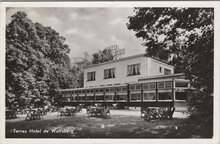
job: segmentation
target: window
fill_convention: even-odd
[[[155,83],[151,83],[150,85],[150,89],[156,89],[156,84]]]
[[[175,100],[187,100],[187,92],[175,92]]]
[[[79,97],[79,101],[85,101],[85,96],[79,96],[78,99]]]
[[[131,101],[140,101],[141,99],[141,93],[131,93],[130,96]]]
[[[143,89],[145,90],[149,89],[149,84],[143,84]]]
[[[132,65],[128,65],[127,74],[128,76],[139,75],[140,75],[140,64],[134,64]]]
[[[166,100],[164,101],[168,100],[172,100],[172,95],[173,97],[172,90],[158,90],[158,100]]]
[[[87,101],[94,101],[94,96],[93,95],[89,95],[88,97],[87,95]]]
[[[162,73],[162,67],[159,67],[159,72]]]
[[[141,85],[139,84],[135,85],[130,85],[130,90],[132,91],[136,90],[140,90],[141,89]]]
[[[112,69],[105,69],[104,72],[104,79],[115,78],[115,68],[110,68]]]
[[[96,89],[95,92],[98,93],[101,91],[98,89]]]
[[[95,81],[95,72],[88,72],[87,75],[87,81]]]
[[[169,69],[164,68],[164,75],[170,75],[171,74],[171,70]]]
[[[165,88],[172,88],[172,82],[165,82]]]
[[[96,101],[104,101],[104,95],[96,95],[95,99],[96,97]]]
[[[157,83],[157,88],[159,89],[163,89],[165,87],[165,83],[163,82],[159,82],[161,83]]]
[[[141,85],[139,84],[137,85],[136,86],[136,90],[140,90],[141,89]]]
[[[77,100],[77,96],[75,94],[72,98],[72,101],[76,102]]]
[[[116,100],[119,101],[127,101],[127,94],[117,94],[116,96]]]
[[[172,89],[172,82],[161,82],[157,83],[157,88],[160,89]]]
[[[131,85],[130,88],[130,90],[135,90],[135,85]]]
[[[122,91],[126,91],[125,92],[127,91],[127,87],[122,87]]]
[[[114,88],[110,88],[110,92],[115,92],[115,88],[113,87]]]
[[[106,87],[105,92],[109,92],[109,88],[107,88]]]
[[[103,87],[101,90],[100,88],[100,93],[104,92],[104,91]]]
[[[154,91],[145,91],[143,94],[143,100],[156,100],[156,92]]]
[[[188,82],[176,82],[175,85],[175,87],[188,87]]]
[[[117,87],[116,90],[117,92],[121,92],[122,88],[121,90],[121,87]]]
[[[108,101],[113,101],[114,99],[114,95],[105,95],[105,100]]]

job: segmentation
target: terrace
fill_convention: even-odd
[[[75,114],[75,115],[66,117],[58,116],[56,112],[50,112],[41,119],[39,120],[26,121],[24,115],[19,115],[17,119],[12,119],[6,120],[6,138],[14,138],[18,137],[23,138],[210,138],[212,135],[212,125],[198,125],[196,121],[194,121],[187,119],[187,115],[185,115],[179,112],[175,112],[172,120],[160,120],[158,119],[150,121],[146,121],[140,118],[140,110],[134,108],[130,110],[117,110],[115,109],[111,110],[111,118],[105,119],[98,117],[88,117],[84,108],[81,112]],[[202,131],[203,128],[206,131]]]

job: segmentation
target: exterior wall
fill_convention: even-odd
[[[174,72],[174,67],[164,63],[148,57],[142,57],[145,55],[138,55],[133,57],[127,58],[113,62],[106,63],[95,65],[97,66],[92,66],[84,69],[84,88],[89,87],[94,87],[118,84],[123,84],[131,82],[137,82],[140,77],[152,76],[159,75],[164,75],[164,68],[170,69],[172,75]],[[127,76],[127,71],[128,65],[136,64],[140,63],[140,75]],[[107,69],[112,69],[110,68],[115,68],[115,78],[104,79],[104,70]],[[96,72],[95,81],[87,81],[87,74],[88,72],[92,72],[94,71]],[[162,73],[159,72],[159,67],[162,67]]]
[[[117,84],[125,84],[123,83],[138,81],[138,78],[141,77],[148,75],[146,69],[147,66],[146,61],[146,57],[140,56],[142,57],[138,57],[130,59],[123,60],[105,64],[98,65],[94,67],[90,67],[85,69],[84,72],[84,87],[105,85],[112,84],[112,85]],[[128,65],[137,64],[140,63],[140,75],[128,76],[127,75],[127,69]],[[111,68],[115,68],[115,78],[105,79],[104,78],[104,71],[105,69],[109,69]],[[96,80],[94,81],[87,81],[87,72],[93,72],[91,71],[96,71]]]
[[[147,69],[149,75],[148,76],[164,75],[164,68],[171,70],[171,74],[174,74],[174,67],[165,63],[158,61],[154,59],[148,57],[147,60],[148,58],[148,65],[149,67]],[[160,72],[160,67],[162,68],[162,72]]]

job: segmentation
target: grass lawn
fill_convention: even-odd
[[[74,116],[68,117],[61,117],[54,114],[50,114],[39,120],[25,121],[22,117],[14,120],[6,120],[6,138],[212,138],[213,132],[213,126],[206,124],[198,124],[198,122],[186,119],[179,119],[175,118],[172,120],[153,120],[149,122],[143,120],[140,116],[130,115],[111,115],[110,119],[97,118],[93,117],[89,117],[85,114],[79,113]]]

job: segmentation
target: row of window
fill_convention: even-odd
[[[114,101],[116,97],[116,101],[127,101],[127,94],[120,93],[122,94],[112,95],[105,95],[105,101]],[[173,95],[171,91],[158,91],[158,100],[164,100],[164,101],[168,100],[172,100],[172,95]],[[102,95],[98,95],[96,96],[88,96],[86,97],[82,96],[78,97],[78,100],[81,101],[85,101],[85,97],[87,100],[88,101],[94,101],[94,97],[96,101],[104,101],[104,96]],[[143,95],[143,100],[146,101],[155,101],[156,99],[156,92],[152,91],[150,92],[144,92]],[[187,93],[185,92],[176,92],[175,95],[175,100],[186,100],[187,98]],[[130,96],[130,100],[133,101],[141,101],[141,93],[131,93]],[[63,100],[66,101],[77,101],[77,97],[67,97]]]
[[[99,89],[91,89],[83,90],[71,91],[61,92],[64,94],[75,94],[79,93],[80,94],[84,94],[85,92],[88,93],[92,93],[97,92],[95,93],[100,93],[104,92],[104,91],[108,93],[109,92],[116,92],[114,91],[121,92],[127,92],[127,86],[121,86],[119,87],[114,87]]]
[[[109,92],[127,92],[127,86],[121,86],[117,87],[111,87],[107,88],[93,89],[82,90],[72,91],[63,92],[61,93],[77,94],[75,93],[84,94],[85,92],[88,93],[95,93],[93,92],[99,93],[103,93],[104,91],[108,93]],[[172,82],[168,81],[169,82],[158,82],[157,85],[157,89],[172,89]],[[144,83],[143,86],[143,90],[155,90],[156,88],[156,83]],[[141,84],[132,84],[134,85],[130,85],[130,91],[136,91],[141,90]],[[179,85],[179,81],[177,84],[176,82],[176,86],[183,86],[181,87],[185,86],[186,87],[188,83],[180,83]]]
[[[140,75],[140,63],[138,64],[128,65],[127,70],[127,76]],[[110,68],[112,69],[105,69],[104,72],[104,79],[114,78],[116,77],[115,74],[115,68]],[[95,79],[96,74],[94,70],[93,72],[88,72],[87,75],[87,81],[95,81],[96,77]],[[166,68],[164,68],[164,73],[165,75],[169,75],[171,74],[171,70]],[[162,73],[162,67],[159,67],[159,72]]]
[[[96,101],[104,101],[104,97],[102,96],[95,96],[97,97],[91,96],[87,96],[86,99],[88,101],[94,101],[94,97]],[[117,95],[116,97],[116,101],[123,101],[127,100],[127,95]],[[106,95],[105,97],[105,101],[114,101],[115,100],[115,96],[113,95]],[[79,101],[85,101],[85,97],[79,97]],[[72,101],[77,101],[76,97],[72,99]],[[69,101],[70,103],[71,99],[69,98],[65,100],[68,101]]]
[[[140,63],[138,64],[128,65],[127,70],[127,76],[140,75]],[[117,77],[115,75],[115,68],[111,68],[109,69],[105,69],[104,72],[104,79],[108,79]],[[96,77],[96,72],[94,71],[90,72],[88,72],[87,75],[87,81],[95,81]]]
[[[172,89],[172,82],[158,82],[157,84],[157,88],[160,89]],[[156,83],[145,83],[147,84],[143,84],[143,90],[155,90],[156,88]],[[140,90],[141,88],[141,84],[133,84],[135,85],[131,85],[130,88],[131,91]]]

